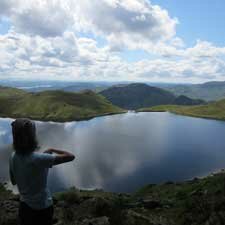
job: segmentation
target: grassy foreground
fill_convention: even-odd
[[[137,111],[139,112],[164,112],[166,111],[182,115],[205,118],[221,120],[225,120],[225,99],[222,100],[207,104],[208,105],[190,106],[186,106],[168,105],[164,105],[147,108],[144,108]]]
[[[225,174],[223,171],[201,179],[196,178],[189,181],[178,183],[169,182],[159,185],[149,185],[132,194],[122,194],[110,193],[99,190],[91,191],[84,191],[73,188],[67,191],[54,194],[55,216],[54,220],[56,224],[67,225],[146,225],[223,225],[225,221]],[[19,202],[18,197],[5,190],[3,186],[0,186],[0,225],[17,225],[17,213]]]
[[[109,102],[102,96],[91,91],[87,91],[80,93],[76,93],[60,91],[45,91],[38,93],[30,93],[14,88],[10,88],[0,87],[0,117],[10,117],[14,118],[25,117],[30,118],[35,120],[50,121],[57,121],[62,122],[66,121],[81,120],[89,119],[97,116],[120,113],[125,112],[118,107],[113,105]]]

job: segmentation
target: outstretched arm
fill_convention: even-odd
[[[55,159],[53,164],[56,165],[72,161],[76,158],[75,157],[72,153],[66,151],[55,149],[49,149],[43,152],[46,153],[50,154],[54,153],[56,154]]]

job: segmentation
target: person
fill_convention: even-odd
[[[14,120],[11,125],[12,126],[13,144],[14,151],[11,156],[9,165],[10,179],[13,185],[17,185],[20,196],[19,217],[20,225],[33,225],[37,224],[46,225],[53,225],[53,210],[54,212],[52,196],[47,186],[47,180],[49,168],[56,165],[72,161],[76,157],[70,152],[54,149],[48,149],[42,153],[37,151],[38,149],[38,145],[36,137],[36,130],[34,121],[24,118]]]

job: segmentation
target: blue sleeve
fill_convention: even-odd
[[[50,168],[54,165],[55,155],[44,153],[35,153],[34,156],[34,162],[38,167],[45,168]]]

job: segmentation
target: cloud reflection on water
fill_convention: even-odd
[[[181,180],[200,175],[206,174],[216,169],[222,168],[225,164],[225,141],[218,133],[225,133],[225,123],[221,122],[177,116],[167,113],[128,113],[126,114],[102,117],[93,119],[89,121],[63,123],[43,122],[36,122],[38,139],[42,150],[51,147],[71,151],[77,156],[74,162],[57,166],[51,170],[49,182],[52,190],[55,191],[74,186],[81,188],[102,188],[113,191],[132,191],[145,184],[150,183],[155,183],[170,180]],[[0,119],[0,145],[1,149],[11,142],[11,132],[8,119]],[[3,164],[1,164],[1,177],[5,177],[6,170],[2,170]]]

